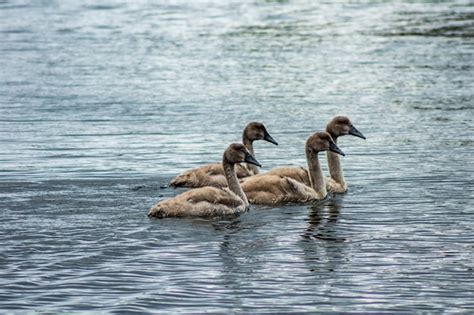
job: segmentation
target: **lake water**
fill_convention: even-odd
[[[102,1],[1,1],[0,13],[0,311],[205,312],[319,311],[324,312],[474,312],[474,123],[474,5],[473,1],[371,2],[323,3],[304,1]],[[294,205],[278,207],[255,207],[238,217],[207,219],[149,219],[146,215],[150,205],[183,191],[165,188],[169,179],[180,171],[219,160],[228,143],[238,141],[243,128],[248,121],[262,121],[280,146],[257,142],[255,152],[265,171],[280,165],[305,165],[304,142],[311,133],[323,129],[330,117],[347,114],[368,140],[345,136],[337,143],[346,154],[342,161],[350,191],[317,205]]]

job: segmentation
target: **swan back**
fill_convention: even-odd
[[[262,174],[246,178],[242,183],[242,187],[250,203],[254,204],[271,205],[288,203],[292,202],[297,203],[302,203],[320,199],[320,196],[309,186],[307,186],[291,178],[277,175]]]
[[[311,186],[307,169],[303,167],[296,167],[292,166],[294,167],[278,167],[273,169],[266,173],[264,174],[267,175],[277,175],[279,176],[291,178],[295,180],[308,186]]]
[[[247,207],[242,199],[226,188],[223,189],[214,187],[202,187],[197,189],[187,191],[179,195],[174,198],[162,201],[155,205],[149,210],[148,215],[154,217],[160,218],[171,217],[196,217],[217,216],[221,216],[239,213],[245,211]]]

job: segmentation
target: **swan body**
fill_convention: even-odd
[[[185,192],[171,199],[165,200],[158,203],[151,208],[148,213],[149,216],[161,218],[168,217],[194,217],[221,216],[240,213],[246,211],[249,205],[248,201],[239,183],[235,169],[235,164],[242,162],[252,163],[258,166],[261,166],[253,157],[244,145],[234,143],[229,146],[224,153],[223,158],[223,168],[228,187],[229,188],[203,187]]]
[[[227,183],[224,175],[224,171],[221,163],[215,163],[185,171],[174,178],[170,181],[169,185],[174,188],[179,187],[196,188],[208,186],[219,187],[226,187]],[[247,148],[251,155],[255,157],[253,146],[253,142],[256,140],[264,140],[272,143],[276,145],[278,144],[270,135],[263,124],[256,122],[250,122],[245,128],[242,135],[242,141],[246,148]],[[255,165],[248,163],[245,165],[236,164],[237,178],[243,178],[258,174],[258,169]]]
[[[301,203],[324,199],[323,195],[316,192],[309,186],[307,186],[289,177],[263,174],[250,177],[244,180],[242,184],[242,188],[247,196],[249,203],[254,204],[271,205],[289,203]]]
[[[347,184],[344,177],[339,156],[337,153],[327,150],[326,154],[330,176],[324,179],[327,191],[337,193],[343,193],[347,191]],[[349,118],[342,116],[336,116],[326,125],[326,130],[331,136],[335,143],[337,144],[337,138],[341,136],[350,135],[365,139],[365,136],[353,126]],[[271,175],[276,175],[289,177],[299,182],[309,186],[310,184],[308,169],[301,167],[279,167],[265,173]]]
[[[249,177],[243,180],[241,185],[250,203],[271,205],[291,202],[300,203],[324,199],[327,194],[326,187],[318,159],[318,152],[331,150],[339,154],[343,155],[342,151],[337,147],[328,133],[324,132],[317,132],[308,138],[305,147],[308,166],[308,170],[307,174],[309,183],[308,185],[296,180],[290,176],[277,175],[268,173]],[[299,176],[304,179],[305,173],[303,168],[296,168],[297,172],[291,172],[291,176]]]
[[[233,192],[226,188],[206,187],[196,189],[187,191],[171,199],[160,202],[151,208],[149,212],[149,216],[162,218],[167,217],[179,217],[196,216],[200,217],[211,216],[228,215],[246,211],[247,206],[243,200]]]

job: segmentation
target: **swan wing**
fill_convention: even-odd
[[[303,167],[279,167],[273,169],[266,173],[267,174],[272,175],[276,175],[291,178],[295,180],[308,186],[311,186],[310,181],[307,169]]]
[[[221,189],[213,187],[204,187],[188,191],[187,191],[179,195],[174,198],[162,201],[157,204],[150,209],[148,215],[158,217],[175,217],[198,216],[216,216],[233,214],[241,212],[246,208],[243,201],[236,195],[227,189]]]
[[[243,178],[248,177],[254,175],[252,171],[245,165],[240,164],[236,164],[235,167],[236,173],[238,178]]]
[[[339,183],[332,178],[330,177],[325,177],[325,180],[326,188],[328,192],[339,193],[343,193],[347,191],[347,186],[348,185]]]
[[[217,163],[214,163],[186,171],[175,177],[171,180],[169,185],[176,188],[177,187],[198,188],[207,186],[220,187],[227,187],[227,182],[225,178],[223,169],[221,164]]]
[[[241,185],[250,203],[257,204],[265,204],[269,205],[293,202],[308,202],[308,201],[320,199],[317,194],[312,188],[301,183],[291,178],[277,175],[262,174],[246,178]]]

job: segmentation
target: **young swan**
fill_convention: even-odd
[[[162,201],[152,207],[148,212],[148,216],[161,218],[168,217],[180,217],[197,216],[201,217],[208,216],[220,216],[239,213],[247,210],[249,205],[248,201],[239,183],[235,170],[235,164],[245,162],[261,167],[259,163],[250,153],[244,145],[235,143],[229,146],[225,151],[223,155],[222,165],[229,188],[204,187],[187,191],[171,199]]]
[[[213,163],[186,171],[172,179],[169,185],[174,188],[179,187],[195,188],[208,186],[219,187],[226,187],[227,183],[222,165],[221,163]],[[242,141],[250,153],[255,157],[253,146],[253,141],[258,140],[264,140],[277,145],[279,144],[270,136],[263,124],[258,122],[250,122],[245,128],[242,135]],[[250,163],[248,163],[244,166],[239,164],[236,166],[236,170],[238,178],[242,178],[257,174],[258,174],[258,168]]]
[[[332,152],[328,151],[326,152],[330,174],[330,177],[326,177],[325,181],[327,190],[331,192],[342,193],[347,191],[347,185],[344,178],[340,161],[338,155]],[[326,130],[332,137],[336,144],[338,136],[352,135],[364,139],[366,139],[364,135],[353,126],[349,118],[342,116],[336,116],[326,125]],[[279,167],[268,172],[267,174],[278,175],[289,177],[308,186],[310,185],[310,178],[307,169],[302,167]]]
[[[332,192],[339,193],[343,193],[347,191],[347,185],[343,173],[340,160],[338,156],[330,151],[326,152],[329,171],[330,173],[330,178],[327,178],[326,185],[328,190]],[[363,139],[367,139],[361,132],[356,129],[348,117],[342,116],[336,116],[328,123],[326,127],[326,131],[331,135],[335,143],[337,143],[337,138],[341,136],[350,135],[358,137]]]
[[[327,132],[317,132],[308,138],[306,142],[305,149],[309,172],[309,177],[310,185],[306,185],[293,179],[294,178],[277,175],[263,174],[254,176],[244,179],[241,185],[250,203],[271,205],[292,202],[299,203],[320,200],[326,197],[327,193],[326,187],[318,158],[318,153],[322,151],[332,151],[338,154],[344,155]]]

